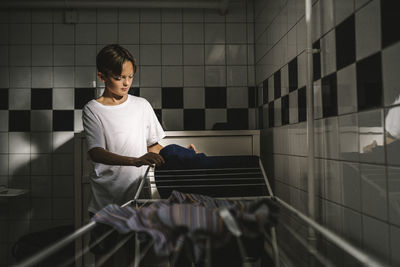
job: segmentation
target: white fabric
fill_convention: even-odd
[[[89,150],[95,147],[103,148],[113,153],[125,156],[139,157],[147,153],[147,147],[160,141],[165,135],[150,104],[143,98],[128,95],[128,99],[124,103],[114,106],[106,106],[101,104],[95,100],[88,102],[83,109],[83,123]],[[91,175],[92,198],[89,207],[89,211],[95,213],[108,204],[113,203],[121,205],[133,198],[136,188],[138,179],[144,175],[147,166],[138,167],[128,166],[112,166],[93,162],[94,171]]]
[[[390,135],[396,139],[400,139],[400,106],[397,106],[390,109],[386,117],[386,122],[385,120],[386,127],[386,131],[390,133]],[[398,97],[393,104],[395,105],[400,103],[400,97]]]

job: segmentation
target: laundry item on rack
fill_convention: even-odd
[[[166,146],[160,150],[159,154],[164,158],[165,164],[156,169],[163,170],[188,169],[222,168],[247,167],[258,167],[258,157],[254,156],[208,156],[203,153],[196,153],[193,149],[189,149],[178,145],[173,144]]]
[[[139,233],[146,233],[141,238],[151,237],[154,242],[154,251],[161,256],[169,255],[175,251],[178,240],[184,238],[187,247],[191,243],[191,254],[196,262],[201,262],[205,254],[207,239],[210,238],[212,248],[222,247],[233,239],[219,214],[219,208],[226,208],[232,215],[244,236],[252,238],[263,237],[272,225],[276,224],[278,211],[276,204],[271,200],[263,198],[251,201],[245,200],[217,200],[203,195],[182,193],[174,191],[169,199],[157,201],[146,207],[136,208],[129,206],[121,207],[114,204],[108,205],[93,216],[92,220],[111,226],[121,233],[128,233],[133,231]]]

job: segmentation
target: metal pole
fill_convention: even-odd
[[[306,86],[307,104],[307,130],[308,152],[308,211],[309,217],[315,220],[316,216],[315,211],[315,187],[314,183],[315,179],[314,170],[314,114],[313,85],[313,61],[312,38],[312,0],[305,0],[305,8],[306,6],[305,15],[306,24],[307,42],[307,46],[306,50],[307,58],[307,82]],[[310,245],[309,248],[310,255],[314,254],[316,250],[316,237],[314,229],[310,226],[308,229],[308,236],[307,238]],[[311,266],[313,266],[314,260],[310,257],[311,262]]]

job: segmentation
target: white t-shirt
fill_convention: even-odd
[[[150,104],[143,98],[128,95],[127,99],[123,104],[112,106],[105,106],[95,100],[88,102],[83,109],[83,123],[89,150],[95,147],[103,148],[113,153],[125,156],[139,157],[147,153],[147,147],[160,141],[165,135],[165,134]],[[91,179],[92,198],[88,210],[94,213],[110,203],[121,204],[133,199],[139,178],[143,177],[147,166],[138,167],[130,166],[114,166],[97,163],[92,161],[94,168]]]
[[[400,106],[396,106],[396,107],[391,108],[388,113],[385,120],[386,131],[390,133],[390,135],[396,139],[400,139],[400,122],[399,124],[400,118]],[[394,101],[393,105],[400,104],[400,96]]]

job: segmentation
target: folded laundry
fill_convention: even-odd
[[[160,150],[160,155],[165,159],[165,164],[157,168],[159,170],[189,169],[219,168],[247,167],[258,167],[258,157],[254,156],[208,156],[203,153],[196,153],[193,149],[189,149],[178,145],[173,144],[166,146]]]
[[[190,254],[194,256],[194,261],[197,262],[204,257],[204,251],[206,247],[206,239],[211,237],[211,243],[213,248],[222,246],[228,242],[230,235],[222,219],[219,215],[218,209],[222,207],[227,208],[236,220],[244,235],[250,237],[263,236],[266,230],[277,221],[277,207],[270,199],[262,199],[249,201],[241,200],[217,200],[203,195],[193,194],[187,194],[174,191],[169,199],[157,201],[146,207],[136,208],[129,206],[121,207],[117,205],[113,204],[108,205],[93,216],[91,220],[111,226],[120,233],[126,233],[130,232],[145,233],[153,239],[155,252],[159,255],[170,255],[174,250],[177,240],[182,236],[192,244],[192,250]]]

